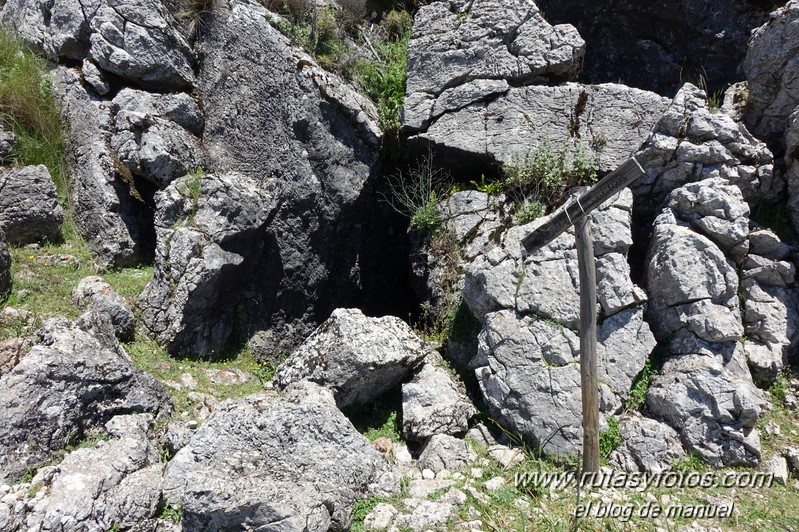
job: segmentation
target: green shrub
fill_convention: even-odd
[[[519,224],[526,224],[531,222],[540,217],[544,214],[544,206],[539,201],[531,200],[530,201],[526,201],[516,209],[516,217]]]
[[[407,45],[409,37],[408,31],[395,41],[374,42],[374,48],[381,61],[371,60],[360,60],[355,64],[354,79],[377,105],[380,123],[381,127],[387,136],[398,140],[401,123],[401,113],[404,103],[405,85],[407,73]]]
[[[650,384],[650,379],[655,373],[654,365],[650,356],[646,361],[641,371],[635,379],[632,385],[629,397],[625,406],[629,410],[637,410],[645,403]]]
[[[0,29],[0,122],[13,131],[17,138],[17,144],[11,162],[18,166],[42,164],[47,167],[54,181],[61,201],[65,204],[68,193],[68,186],[63,165],[62,144],[62,128],[59,113],[53,97],[50,81],[47,73],[49,64],[29,50],[17,39],[5,30]]]
[[[396,176],[389,176],[387,180],[388,192],[382,195],[384,200],[396,211],[408,217],[412,226],[424,233],[430,234],[440,225],[441,221],[437,208],[438,202],[448,188],[449,176],[444,170],[434,168],[431,155],[429,155],[420,159],[416,166],[406,173],[401,172]]]
[[[600,433],[600,440],[599,444],[600,450],[600,458],[607,459],[612,452],[621,445],[621,438],[618,420],[613,416],[608,416],[607,421],[608,429]]]
[[[380,25],[386,33],[389,41],[393,42],[398,41],[410,33],[413,21],[411,16],[407,11],[401,10],[390,10],[384,17]]]

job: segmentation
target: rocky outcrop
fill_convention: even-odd
[[[424,447],[419,457],[418,466],[423,469],[429,469],[435,473],[445,471],[458,471],[466,468],[477,459],[477,453],[473,450],[468,441],[455,438],[451,436],[443,434],[439,434],[431,437]]]
[[[671,470],[673,464],[685,456],[679,440],[677,432],[668,426],[655,420],[635,415],[624,415],[619,420],[619,434],[621,438],[621,445],[608,456],[610,464],[630,473],[640,472],[655,475]]]
[[[0,22],[15,29],[21,38],[44,51],[50,59],[80,61],[87,58],[100,69],[135,83],[162,89],[181,89],[191,87],[194,78],[192,53],[187,42],[177,30],[172,17],[160,0],[98,0],[88,7],[77,0],[35,1],[13,0],[6,2],[0,14]]]
[[[749,49],[743,64],[745,70],[749,93],[744,120],[750,130],[773,147],[780,147],[782,139],[788,125],[789,116],[799,104],[799,29],[799,1],[793,0],[772,12],[767,22],[753,31],[749,43]]]
[[[742,348],[738,342],[712,343],[706,342],[686,330],[681,330],[669,342],[668,357],[659,375],[652,379],[646,405],[651,415],[664,421],[678,432],[683,445],[713,465],[753,465],[759,461],[761,453],[759,434],[756,424],[764,406],[763,394],[753,385]]]
[[[180,450],[168,466],[164,482],[164,492],[168,502],[183,509],[182,525],[186,529],[226,529],[236,527],[324,530],[345,530],[349,528],[356,497],[390,494],[399,489],[399,477],[383,457],[350,423],[336,407],[332,394],[319,386],[306,382],[291,386],[285,399],[258,394],[242,400],[223,402],[193,436],[189,445]]]
[[[762,199],[775,201],[784,188],[784,182],[774,179],[772,154],[764,143],[754,138],[744,126],[723,113],[711,111],[708,107],[706,93],[694,86],[686,83],[676,95],[671,105],[657,123],[641,148],[635,156],[647,173],[631,185],[635,198],[636,220],[645,225],[653,219],[668,194],[686,183],[712,178],[721,178],[737,186],[751,207]]]
[[[13,155],[17,140],[13,132],[4,125],[0,125],[0,159],[4,159]]]
[[[424,364],[416,374],[411,382],[402,385],[402,426],[405,439],[421,441],[437,434],[446,434],[451,435],[467,432],[469,420],[478,412],[462,391],[463,385],[455,380],[451,372],[446,369],[446,363],[437,356],[435,363],[433,357],[428,356]]]
[[[80,71],[59,66],[52,74],[54,91],[59,99],[63,118],[67,126],[65,157],[72,178],[71,205],[76,225],[102,266],[131,266],[147,256],[147,248],[152,245],[152,217],[139,190],[140,186],[109,146],[113,128],[111,103],[92,97],[80,83]]]
[[[237,172],[218,175],[187,176],[174,182],[156,196],[157,212],[155,222],[158,243],[154,276],[139,297],[137,304],[141,312],[141,322],[151,335],[173,353],[203,355],[216,359],[231,342],[245,341],[241,314],[242,285],[256,275],[255,267],[266,245],[266,232],[279,207],[274,195],[257,182]]]
[[[573,231],[565,233],[540,250],[528,256],[521,254],[521,238],[548,221],[544,218],[523,226],[493,232],[494,249],[476,257],[467,267],[464,294],[470,309],[483,323],[477,358],[472,362],[485,400],[493,417],[507,429],[525,435],[550,454],[574,454],[582,439],[580,396],[579,341],[576,331],[579,314],[579,287]],[[600,375],[600,407],[603,414],[615,413],[629,396],[630,388],[656,343],[644,318],[645,293],[631,282],[626,256],[632,241],[630,233],[632,195],[626,189],[592,214],[597,268],[598,298],[603,313],[597,332]]]
[[[200,141],[203,131],[204,120],[200,108],[192,97],[183,93],[165,94],[161,95],[126,88],[120,91],[111,102],[114,132],[110,140],[110,146],[121,164],[128,168],[132,174],[142,177],[163,190],[174,179],[206,166]]]
[[[19,506],[29,511],[18,512],[15,504],[9,511],[16,520],[25,523],[26,529],[47,530],[54,523],[77,530],[105,530],[119,528],[154,526],[161,498],[162,466],[152,433],[154,418],[149,414],[115,416],[105,426],[106,438],[71,452],[57,466],[46,466],[40,469],[31,481],[31,490],[37,493],[27,504]]]
[[[5,232],[7,242],[20,245],[48,240],[56,240],[60,237],[61,227],[64,217],[63,209],[57,202],[56,190],[49,172],[44,165],[17,168],[0,169],[0,229]]]
[[[7,245],[4,232],[0,228],[0,300],[4,299],[11,289],[12,285],[11,268],[11,257]]]
[[[730,2],[726,0],[684,0],[678,3],[664,3],[651,1],[619,0],[588,4],[580,0],[536,0],[550,23],[569,23],[575,26],[586,43],[586,54],[580,79],[588,83],[616,82],[672,97],[682,82],[704,79],[712,92],[723,90],[728,84],[745,78],[741,63],[746,54],[750,31],[767,21],[769,11],[784,4],[784,0],[766,0],[755,2]]]
[[[413,33],[408,46],[409,69],[402,130],[412,135],[408,141],[419,148],[433,146],[439,162],[460,173],[474,174],[474,164],[511,163],[539,150],[557,151],[570,148],[572,158],[579,152],[588,159],[597,158],[600,171],[610,171],[624,161],[639,145],[669,101],[649,92],[611,84],[595,86],[572,84],[545,86],[550,82],[574,79],[581,66],[583,43],[576,31],[570,25],[550,26],[532,1],[518,0],[511,3],[495,1],[470,2],[436,2],[420,8],[415,18]]]
[[[402,382],[422,362],[429,352],[428,346],[401,319],[391,316],[376,318],[365,317],[359,309],[336,309],[332,314],[277,370],[273,381],[278,388],[283,389],[295,382],[306,380],[314,382],[331,390],[339,407],[344,407],[354,404],[369,404],[386,391]]]
[[[48,320],[39,332],[36,344],[11,370],[0,377],[0,405],[5,421],[0,426],[0,479],[5,481],[21,476],[26,470],[42,463],[67,444],[91,430],[102,426],[116,415],[131,413],[150,413],[159,418],[169,416],[172,411],[171,401],[163,387],[154,379],[136,369],[128,356],[117,342],[110,320],[90,311],[74,321],[59,317]]]
[[[108,317],[114,329],[116,335],[121,341],[132,340],[135,328],[135,319],[132,311],[123,297],[115,291],[101,276],[90,276],[81,280],[71,294],[73,303],[80,308],[84,308]]]

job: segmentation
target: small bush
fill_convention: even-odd
[[[296,22],[308,16],[311,12],[314,6],[314,0],[266,0],[265,7],[271,11],[289,16],[292,20]]]
[[[174,14],[176,18],[183,21],[186,25],[186,29],[189,35],[196,36],[200,29],[204,25],[203,18],[209,13],[218,9],[218,0],[183,0],[180,2],[181,10]]]
[[[607,419],[608,429],[600,433],[600,440],[599,444],[600,450],[600,458],[607,459],[612,452],[621,445],[621,438],[618,420],[613,416],[609,416]]]
[[[527,224],[544,215],[544,206],[539,201],[533,200],[531,201],[527,201],[517,208],[516,213],[516,217],[519,224]]]
[[[412,25],[412,17],[407,11],[401,10],[390,10],[384,17],[380,25],[386,33],[388,41],[393,42],[401,40],[410,33]]]
[[[654,365],[650,356],[646,361],[641,371],[635,379],[632,385],[629,397],[625,406],[629,410],[637,410],[645,403],[649,388],[651,378],[655,373]]]
[[[381,61],[367,60],[362,60],[356,63],[354,75],[356,81],[377,105],[380,123],[381,127],[389,138],[398,139],[401,125],[401,113],[404,103],[405,85],[407,73],[407,45],[410,32],[406,32],[403,36],[395,41],[375,42],[374,47]]]
[[[54,100],[47,72],[49,68],[48,63],[29,50],[17,39],[5,30],[0,29],[0,122],[6,127],[11,129],[18,139],[12,162],[19,166],[43,164],[48,168],[58,191],[59,199],[65,204],[68,193],[68,186],[63,165],[62,146],[62,129],[59,113]]]
[[[349,29],[355,28],[364,18],[366,14],[366,0],[336,0],[340,8],[340,19],[343,26]]]
[[[449,177],[444,170],[434,168],[431,155],[422,158],[415,167],[405,174],[401,172],[396,176],[387,178],[388,193],[382,195],[384,200],[396,211],[408,217],[413,227],[424,233],[432,233],[439,225],[441,221],[437,208],[438,202],[448,187]]]

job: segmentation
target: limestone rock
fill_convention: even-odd
[[[423,469],[429,469],[436,473],[443,471],[447,471],[452,472],[461,470],[467,467],[478,457],[467,441],[455,438],[448,435],[440,434],[431,437],[425,446],[419,457],[419,467]]]
[[[276,386],[282,389],[294,382],[309,380],[328,388],[333,392],[337,403],[341,408],[354,404],[368,404],[389,389],[397,385],[421,363],[429,352],[429,348],[403,321],[396,317],[368,318],[359,309],[336,309],[332,314],[277,370],[274,380]]]
[[[199,138],[202,134],[204,122],[202,114],[196,102],[188,95],[183,93],[159,95],[126,88],[119,92],[112,101],[114,129],[110,144],[120,161],[134,174],[149,180],[161,189],[166,187],[171,181],[206,165]]]
[[[580,154],[588,161],[596,161],[600,172],[609,172],[625,161],[644,141],[659,117],[669,105],[669,100],[652,93],[614,84],[603,84],[594,86],[568,83],[556,86],[528,86],[509,89],[506,93],[475,101],[428,121],[429,125],[408,140],[414,146],[432,146],[441,160],[459,171],[470,172],[469,164],[517,164],[540,150],[555,152],[568,148],[570,158]]]
[[[109,147],[110,138],[113,132],[112,112],[109,103],[90,96],[80,83],[80,75],[76,70],[57,66],[52,75],[54,91],[59,99],[63,118],[67,124],[65,156],[72,180],[71,202],[76,226],[97,258],[98,264],[103,267],[112,266],[121,267],[133,265],[142,260],[146,254],[144,247],[147,233],[152,231],[152,219],[147,218],[144,200],[138,191],[137,184]]]
[[[6,242],[18,245],[58,239],[64,216],[63,210],[57,201],[56,190],[49,172],[44,165],[19,168],[0,169],[0,230],[4,230]]]
[[[192,54],[189,45],[176,28],[174,20],[163,3],[157,0],[97,0],[85,7],[79,0],[34,1],[14,0],[5,3],[0,16],[0,21],[15,29],[22,39],[41,49],[53,60],[64,59],[80,61],[88,57],[101,69],[136,83],[162,89],[181,89],[191,87],[194,80]]]
[[[108,316],[113,326],[117,337],[122,341],[132,339],[135,327],[135,319],[132,311],[123,297],[115,291],[101,276],[90,276],[81,280],[72,292],[72,300],[74,305]]]
[[[285,399],[260,395],[223,403],[193,436],[189,445],[180,450],[169,464],[164,481],[165,498],[173,505],[180,503],[183,510],[182,527],[192,529],[223,529],[245,525],[255,528],[279,525],[287,529],[345,530],[349,527],[356,497],[387,495],[399,489],[399,478],[388,463],[336,408],[332,394],[319,386],[306,382],[290,387]]]
[[[0,425],[0,481],[19,477],[30,467],[38,465],[64,446],[73,435],[78,426],[83,432],[99,427],[118,414],[148,412],[160,418],[172,414],[172,406],[168,394],[155,379],[137,370],[114,336],[114,330],[107,318],[90,312],[73,321],[62,318],[49,319],[39,332],[36,344],[11,370],[0,377],[0,406],[6,421]]]
[[[648,418],[637,416],[622,416],[619,420],[620,435],[623,443],[610,455],[609,460],[612,465],[628,472],[640,472],[655,475],[669,471],[674,463],[685,456],[676,431],[664,424]]]
[[[642,146],[634,155],[647,173],[631,185],[635,198],[635,211],[643,223],[654,218],[669,193],[687,183],[713,178],[720,178],[738,186],[745,201],[752,205],[763,199],[775,201],[784,188],[784,183],[773,178],[773,156],[764,143],[754,138],[744,126],[723,113],[714,113],[709,110],[705,92],[690,84],[685,84],[679,91]]]
[[[364,530],[369,531],[381,531],[388,530],[394,518],[398,513],[397,509],[389,503],[380,503],[364,518],[363,525]]]
[[[403,404],[402,409],[402,417],[403,433],[407,439],[421,441],[436,434],[447,434],[451,435],[467,432],[469,419],[478,412],[469,400],[459,388],[462,388],[449,371],[443,367],[435,365],[429,357],[410,383],[402,385]],[[440,365],[446,364],[442,359]]]
[[[715,466],[741,464],[752,465],[760,461],[761,447],[756,423],[765,404],[762,394],[752,383],[743,352],[738,342],[716,343],[706,342],[686,330],[682,330],[673,337],[669,345],[670,358],[665,362],[660,374],[652,379],[646,403],[649,412],[655,417],[664,421],[678,432],[684,446],[700,455],[706,461]]]
[[[237,314],[241,312],[241,292],[238,288],[250,276],[265,246],[265,234],[278,208],[273,194],[255,181],[237,173],[186,176],[174,182],[156,196],[157,211],[155,223],[158,242],[155,273],[137,301],[142,323],[150,334],[175,354],[198,353],[214,358],[230,340],[242,341],[235,329]]]
[[[791,214],[791,218],[794,228],[799,232],[799,106],[798,104],[789,118],[784,140],[786,151],[785,159],[787,186],[789,195],[787,205]]]
[[[0,160],[11,156],[13,153],[16,146],[16,137],[12,131],[11,131],[5,126],[0,125]]]
[[[147,413],[114,417],[106,425],[106,430],[112,437],[107,441],[98,441],[95,446],[78,449],[72,452],[48,475],[38,475],[32,482],[45,492],[44,496],[37,500],[26,517],[28,527],[45,529],[54,522],[67,524],[75,529],[106,530],[114,526],[133,527],[156,517],[161,496],[162,468],[158,451],[151,439],[153,417]]]
[[[799,1],[791,0],[782,7],[772,12],[768,21],[760,27],[754,30],[749,41],[749,49],[743,64],[747,77],[749,92],[745,122],[751,131],[774,146],[779,145],[787,126],[788,117],[799,104],[799,21]]]
[[[518,316],[506,309],[487,316],[480,338],[480,356],[484,356],[487,364],[476,369],[478,381],[492,417],[512,432],[522,434],[540,445],[544,452],[562,455],[573,454],[581,446],[582,432],[579,356],[579,338],[569,329],[543,320]],[[630,387],[655,345],[654,338],[643,320],[643,310],[639,307],[623,311],[602,322],[597,331],[601,390],[600,410],[605,414],[615,412],[629,395]]]

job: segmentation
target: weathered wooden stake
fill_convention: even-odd
[[[596,322],[597,318],[596,305],[596,273],[590,217],[586,217],[575,224],[576,247],[577,251],[580,289],[580,355],[583,426],[583,472],[599,472],[599,399],[597,373],[597,349]]]

